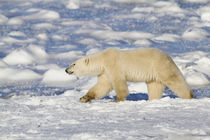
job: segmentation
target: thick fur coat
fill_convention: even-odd
[[[193,93],[188,86],[184,79],[182,74],[176,65],[173,61],[168,55],[161,51],[157,49],[149,48],[142,48],[144,49],[122,51],[115,49],[108,49],[99,53],[89,56],[80,59],[70,65],[66,70],[67,73],[77,75],[98,75],[98,81],[95,86],[90,89],[87,94],[80,99],[81,102],[88,102],[93,99],[97,99],[103,97],[109,93],[113,88],[117,95],[117,102],[125,100],[129,92],[128,93],[127,81],[134,82],[146,82],[148,89],[149,100],[161,98],[163,90],[166,86],[171,89],[174,93],[180,97],[185,99],[189,99],[193,98]]]

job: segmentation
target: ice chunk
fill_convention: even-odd
[[[38,63],[45,62],[48,57],[48,55],[43,48],[38,46],[32,45],[31,44],[28,48],[24,49],[17,49],[13,51],[5,57],[4,56],[3,61],[9,65],[26,65],[31,64],[35,62],[40,62]]]
[[[33,54],[32,55],[36,60],[36,61],[40,62],[44,62],[48,59],[48,55],[44,49],[43,47],[34,45],[30,45],[27,49],[28,49],[29,53]]]
[[[165,34],[161,35],[157,37],[155,37],[155,40],[162,41],[174,42],[178,40],[176,39],[179,39],[179,36],[174,34]]]
[[[81,51],[71,51],[69,52],[60,53],[54,56],[57,58],[62,59],[76,59],[82,56],[83,54],[83,52]]]
[[[1,41],[9,44],[18,43],[31,43],[35,41],[35,39],[31,38],[23,39],[19,39],[11,37],[4,37],[0,40],[3,40]]]
[[[149,40],[145,39],[141,39],[143,40],[138,40],[134,42],[134,46],[135,45],[143,47],[148,47],[152,45],[152,44]]]
[[[154,35],[150,33],[144,32],[131,31],[127,32],[120,32],[109,30],[79,30],[75,33],[80,34],[89,34],[94,37],[96,38],[108,40],[120,40],[133,39],[131,40],[143,39],[152,38]]]
[[[3,24],[5,24],[8,20],[9,19],[5,16],[1,14],[0,15],[0,25]]]
[[[38,30],[50,30],[56,28],[55,26],[49,23],[42,23],[34,25],[34,28]]]
[[[66,7],[69,9],[79,9],[80,8],[79,3],[79,1],[77,0],[70,0],[67,5]]]
[[[194,29],[189,29],[185,31],[182,35],[183,39],[191,41],[200,41],[208,37],[209,35],[210,34],[206,31],[202,29],[198,28],[192,28]]]
[[[4,68],[0,68],[0,81],[3,82],[19,81],[27,80],[31,80],[40,79],[41,77],[40,75],[31,70],[27,69],[20,70],[20,69]]]
[[[11,36],[20,36],[25,37],[26,36],[23,32],[17,31],[13,31],[8,34]]]
[[[16,18],[10,18],[7,23],[9,25],[21,25],[25,22],[20,18],[14,17]]]
[[[201,7],[198,11],[198,13],[201,17],[201,20],[206,21],[208,21],[209,23],[210,19],[210,6],[203,6],[205,7]]]
[[[29,9],[28,12],[32,12],[34,14],[30,14],[26,16],[22,16],[23,19],[28,20],[38,19],[41,20],[55,20],[60,18],[60,17],[59,13],[51,10],[39,9],[31,8],[33,9]]]
[[[205,3],[210,1],[208,0],[184,0],[185,2],[198,3]]]
[[[136,8],[132,9],[132,12],[143,12],[150,13],[154,11],[155,10],[154,7],[134,7]]]
[[[101,50],[97,48],[92,48],[94,49],[89,49],[91,50],[87,51],[86,55],[90,55],[100,52]]]
[[[10,65],[16,65],[21,64],[25,65],[30,64],[34,61],[35,61],[33,57],[34,56],[32,56],[26,51],[22,49],[18,49],[13,51],[4,58],[3,57],[3,61]]]
[[[73,82],[78,79],[77,78],[76,76],[71,76],[65,73],[65,69],[63,68],[58,68],[56,69],[51,69],[46,72],[43,77],[42,82],[43,83],[47,85],[54,86],[60,86],[64,87],[69,85],[73,85]]]
[[[48,37],[46,33],[41,33],[37,35],[37,38],[42,41],[47,41],[48,39]]]
[[[205,75],[199,72],[193,71],[188,71],[188,73],[184,76],[186,76],[186,80],[189,85],[194,86],[202,86],[210,84],[210,83],[206,77],[205,76]]]

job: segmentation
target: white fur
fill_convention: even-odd
[[[89,56],[80,59],[75,62],[68,68],[67,67],[67,72],[77,75],[98,75],[98,82],[84,97],[82,101],[86,101],[89,96],[92,98],[100,98],[106,95],[113,87],[117,94],[117,101],[124,100],[128,94],[127,81],[136,82],[146,82],[148,86],[149,95],[149,99],[160,98],[165,85],[172,89],[176,94],[183,98],[192,98],[193,94],[186,83],[181,73],[171,58],[167,55],[161,51],[157,49],[147,48],[135,50],[127,51],[122,51],[114,49],[108,49],[102,52]]]

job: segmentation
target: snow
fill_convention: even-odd
[[[175,0],[171,1],[167,0],[162,1],[156,0],[99,0],[62,0],[58,1],[52,0],[39,1],[35,0],[20,0],[16,1],[8,0],[0,2],[0,103],[0,139],[30,139],[47,139],[98,140],[132,139],[156,140],[163,139],[167,140],[184,139],[210,139],[210,98],[210,29],[209,0]],[[65,73],[65,69],[74,61],[84,56],[96,53],[111,47],[119,48],[125,50],[146,47],[158,48],[169,54],[182,72],[187,82],[195,94],[195,99],[187,100],[176,97],[167,87],[164,91],[163,96],[160,100],[148,101],[147,88],[146,83],[132,83],[128,82],[129,94],[125,102],[115,103],[116,95],[113,90],[106,97],[89,103],[80,103],[79,99],[97,82],[97,77],[81,77],[71,76]]]
[[[66,7],[70,9],[79,9],[79,2],[76,1],[76,0],[73,0],[69,1],[69,2]]]
[[[25,22],[21,19],[19,18],[10,18],[7,23],[9,25],[14,25],[19,26],[17,25],[21,25]]]
[[[117,103],[108,102],[104,100],[95,102],[90,104],[83,104],[78,102],[72,92],[66,91],[63,95],[50,97],[45,96],[37,97],[15,97],[9,100],[2,100],[2,104],[0,108],[1,112],[1,138],[4,139],[10,138],[11,139],[53,139],[57,138],[62,139],[97,139],[146,139],[174,139],[178,138],[183,139],[189,138],[196,139],[209,139],[209,120],[209,99],[197,99],[189,100],[164,98],[160,100],[148,101],[127,101],[116,104]],[[8,126],[7,122],[11,123]],[[200,104],[201,101],[204,104]],[[169,137],[165,137],[166,134]],[[196,112],[192,110],[197,110]]]
[[[82,57],[83,56],[83,52],[81,51],[72,51],[68,52],[60,53],[54,56],[57,58],[62,59],[70,59],[70,60],[74,59],[78,58],[77,59]]]
[[[39,23],[41,24],[36,24],[34,27],[35,29],[40,30],[50,30],[55,28],[52,24],[46,23]]]
[[[64,87],[69,85],[70,83],[71,85],[78,79],[74,76],[70,76],[66,75],[63,71],[66,69],[56,68],[58,69],[51,69],[53,68],[49,69],[48,71],[44,73],[42,81],[44,83],[47,85],[54,86],[64,86]]]
[[[180,37],[178,35],[170,34],[163,34],[163,35],[156,37],[155,40],[162,41],[176,42],[176,40]]]
[[[152,38],[153,36],[154,35],[149,33],[143,32],[138,32],[134,31],[130,32],[118,32],[110,30],[96,30],[98,31],[90,30],[83,30],[75,32],[78,34],[85,34],[90,33],[90,35],[98,39],[111,40],[121,40],[132,39],[130,40],[139,39],[143,39]]]
[[[34,13],[28,16],[23,16],[22,18],[26,20],[33,20],[37,19],[42,20],[55,20],[60,18],[60,17],[59,13],[58,13],[54,11],[49,10],[37,9],[31,8],[33,9],[30,9],[26,12],[29,12]]]
[[[208,37],[209,35],[210,34],[206,31],[202,29],[196,28],[192,29],[187,29],[182,35],[182,37],[186,40],[194,41],[197,40],[202,40]]]
[[[41,78],[42,77],[38,74],[32,71],[27,69],[23,69],[19,70],[10,68],[0,68],[0,80],[1,78],[0,82],[3,83],[14,81],[30,80],[33,80]]]
[[[201,7],[198,11],[199,15],[200,13],[201,19],[201,20],[206,21],[208,21],[209,23],[210,19],[210,9],[209,8],[210,6],[205,6],[207,7]]]
[[[17,31],[13,31],[8,34],[11,36],[20,36],[25,37],[26,36],[23,32]]]
[[[0,24],[5,24],[8,20],[9,19],[5,16],[1,14],[0,15]]]
[[[206,3],[210,1],[208,0],[183,0],[187,2],[198,3]]]
[[[152,43],[146,39],[140,39],[142,40],[138,40],[134,42],[134,45],[138,46],[142,47],[140,46],[148,47],[152,45]]]
[[[196,86],[209,85],[210,83],[209,78],[210,74],[209,69],[210,59],[209,53],[208,53],[197,51],[198,52],[183,53],[181,56],[173,58],[182,71],[183,72],[187,82],[188,82],[188,84],[192,86]]]
[[[22,65],[20,64],[24,65],[31,64],[37,61],[41,62],[46,60],[44,59],[47,59],[48,55],[43,48],[39,47],[40,46],[31,45],[27,48],[25,49],[17,49],[13,51],[4,58],[3,57],[3,61],[9,65]]]

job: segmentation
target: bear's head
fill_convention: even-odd
[[[103,72],[103,68],[102,68],[100,63],[98,63],[98,61],[89,57],[86,57],[82,58],[74,62],[65,70],[66,72],[67,73],[71,75],[78,75],[76,76],[85,75],[99,75]]]

